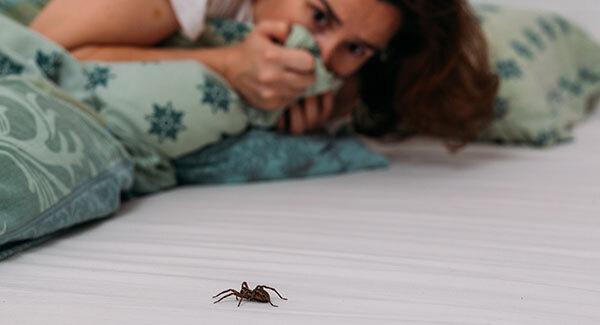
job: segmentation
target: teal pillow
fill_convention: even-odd
[[[0,260],[28,247],[50,238],[56,232],[92,220],[108,217],[119,208],[121,192],[131,187],[133,180],[133,164],[123,147],[102,126],[101,121],[94,113],[47,82],[23,77],[0,77],[0,203]]]
[[[389,163],[385,157],[371,150],[358,139],[354,137],[341,135],[337,136],[322,135],[300,136],[285,135],[267,131],[255,129],[238,136],[227,139],[199,151],[180,158],[174,161],[179,185],[202,184],[228,184],[309,177],[366,170],[387,167]]]
[[[494,123],[481,136],[480,140],[506,144],[520,144],[538,147],[544,147],[573,140],[572,127],[589,115],[592,100],[600,94],[600,45],[573,23],[557,14],[538,11],[524,10],[495,5],[478,5],[476,9],[489,43],[494,67],[501,79],[501,88],[496,102]]]

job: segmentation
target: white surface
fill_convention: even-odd
[[[395,163],[390,170],[311,180],[232,187],[190,188],[167,193],[130,204],[119,217],[52,242],[0,264],[0,324],[153,324],[484,324],[600,324],[600,116],[599,112],[577,129],[577,142],[546,151],[476,145],[457,157],[448,156],[439,146],[419,139],[389,151]],[[288,301],[273,300],[280,308],[247,302],[238,309],[233,299],[213,306],[211,296],[226,288],[237,288],[244,279],[252,285],[265,284],[278,288]]]

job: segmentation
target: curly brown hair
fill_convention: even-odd
[[[391,42],[386,60],[376,56],[369,61],[361,71],[361,96],[369,109],[369,115],[377,127],[367,129],[357,124],[357,129],[369,135],[376,136],[392,133],[400,128],[411,133],[442,138],[450,152],[456,152],[475,140],[484,128],[492,122],[494,105],[500,81],[491,68],[488,47],[478,20],[466,0],[381,0],[399,6],[403,14],[403,26]]]

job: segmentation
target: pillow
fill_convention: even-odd
[[[573,140],[572,127],[591,113],[591,101],[600,94],[600,46],[589,36],[571,22],[556,14],[537,11],[521,10],[495,5],[480,5],[475,7],[490,45],[492,61],[501,80],[500,92],[496,102],[496,114],[494,122],[479,138],[483,141],[491,141],[503,144],[520,144],[538,147],[544,147]]]
[[[91,111],[45,81],[21,77],[0,77],[0,203],[0,261],[21,250],[51,238],[55,232],[88,221],[108,217],[119,208],[121,191],[131,187],[133,180],[133,163],[121,145],[102,127],[101,120]]]
[[[174,161],[177,173],[177,180],[180,185],[201,184],[229,184],[306,177],[349,172],[386,167],[388,163],[386,158],[370,150],[355,137],[343,136],[314,135],[310,136],[297,136],[283,135],[263,130],[249,130],[245,134],[227,139],[199,151],[183,157]]]
[[[97,110],[102,108],[103,103],[99,102],[90,86],[90,82],[102,82],[102,70],[98,73],[91,73],[83,68],[80,63],[61,47],[42,36],[11,20],[0,14],[0,77],[13,75],[26,76],[33,79],[44,79],[53,83],[65,93],[69,94],[72,101],[79,105],[87,104]],[[118,139],[127,151],[135,165],[135,181],[131,190],[132,194],[146,194],[169,188],[176,185],[174,170],[168,159],[147,143],[140,140],[140,135],[135,133],[131,125],[124,119],[116,119],[110,121],[110,131],[114,137]],[[21,1],[17,3],[31,3]]]
[[[132,137],[137,137],[138,141],[147,143],[169,158],[174,159],[199,150],[222,139],[241,134],[250,126],[269,127],[276,123],[282,111],[268,112],[253,108],[246,104],[223,78],[204,65],[194,61],[171,61],[156,63],[84,63],[88,80],[86,87],[95,93],[95,101],[109,124],[118,123],[124,119],[132,128]],[[294,25],[285,46],[305,49],[317,56],[317,82],[306,92],[305,96],[317,94],[339,87],[339,82],[325,68],[319,57],[319,50],[309,31],[298,25]],[[228,20],[211,20],[197,46],[231,45],[243,39],[251,29],[250,25]]]
[[[230,138],[251,128],[263,128],[272,125],[280,113],[265,112],[246,106],[220,77],[196,62],[115,63],[111,64],[95,63],[85,64],[84,68],[65,51],[34,32],[0,17],[0,51],[6,52],[7,72],[51,80],[73,97],[84,101],[98,111],[107,123],[109,131],[124,146],[135,165],[135,180],[130,195],[153,193],[176,185],[174,167],[164,152],[169,153],[171,158],[200,152],[205,145],[219,141],[223,135]],[[232,21],[212,20],[201,41],[210,46],[226,43],[231,44],[243,39],[252,26]],[[360,156],[353,162],[347,160],[340,164],[329,164],[326,170],[320,167],[307,172],[306,176],[321,174],[327,170],[331,173],[370,167],[370,162]],[[286,45],[305,48],[318,57],[318,48],[305,29],[296,25]],[[326,70],[322,64],[318,64],[319,68],[317,82],[307,93],[320,93],[340,85]],[[315,145],[307,141],[291,141],[284,137],[274,136],[261,136],[272,143],[281,149],[288,145],[294,150],[309,152]],[[233,148],[231,141],[223,147],[233,151],[249,150],[248,142],[256,145],[258,137],[248,132],[248,139],[239,136],[240,148]],[[181,149],[175,141],[183,130],[191,130],[198,138],[191,137],[187,148]],[[273,173],[264,180],[285,177],[286,172],[278,176]],[[236,110],[237,114],[228,114],[222,111],[227,104],[230,111]],[[232,126],[236,128],[229,134],[224,126]],[[184,115],[177,107],[189,108]],[[322,158],[325,162],[328,157],[314,157],[315,161]],[[224,102],[222,98],[227,98],[234,103]],[[208,141],[202,142],[202,137],[207,135]],[[382,158],[373,153],[376,161]],[[299,148],[305,143],[307,148]]]
[[[104,66],[93,64],[84,68],[58,45],[0,15],[0,203],[0,260],[52,238],[76,225],[110,216],[118,210],[122,193],[135,195],[155,192],[175,185],[175,173],[172,164],[147,141],[146,129],[138,133],[139,128],[126,115],[127,109],[138,108],[147,98],[135,96],[135,88],[115,89],[116,93],[131,90],[130,96],[102,96],[102,91],[116,76],[112,65]],[[200,159],[222,159],[232,152],[243,152],[251,159],[250,151],[260,138],[262,143],[289,149],[285,166],[292,164],[291,148],[307,155],[327,154],[331,161],[315,162],[292,169],[285,167],[285,175],[297,176],[361,168],[368,165],[385,164],[385,158],[373,154],[364,158],[365,162],[356,159],[355,154],[362,155],[360,145],[349,140],[339,142],[325,141],[280,140],[274,135],[262,134],[259,138],[252,133],[213,149],[214,155]],[[219,77],[195,62],[146,63],[127,64],[125,78],[135,78],[136,68],[147,77],[159,71],[166,75],[187,77],[170,80],[176,82],[201,77],[200,92],[189,103],[211,111],[223,109],[222,96],[235,96]],[[163,106],[153,104],[151,113],[143,118],[150,123],[149,133],[166,138],[176,137],[168,127],[179,126],[178,112],[169,105]],[[276,122],[277,114],[261,112],[238,102],[249,126],[266,126]],[[305,47],[318,55],[308,31],[296,26],[287,46]],[[340,85],[321,66],[317,82],[309,93],[318,93]],[[207,171],[207,182],[230,182],[234,174],[216,175]],[[160,83],[164,75],[156,74],[157,80],[140,78],[137,87],[143,89]],[[234,172],[224,159],[222,173]],[[260,177],[267,180],[279,175],[262,173]],[[196,104],[208,98],[212,101],[203,106]],[[190,127],[199,128],[204,127],[191,122]],[[181,89],[171,88],[178,97]],[[106,121],[95,110],[105,113]],[[310,157],[303,157],[300,161],[308,162]]]

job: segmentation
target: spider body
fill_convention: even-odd
[[[233,289],[224,290],[224,291],[212,297],[216,298],[222,294],[229,293],[213,303],[217,303],[226,298],[233,295],[236,296],[236,300],[239,298],[238,308],[240,306],[242,301],[245,299],[249,301],[253,301],[263,303],[268,303],[275,307],[279,307],[271,302],[271,298],[269,294],[265,289],[273,290],[281,299],[286,300],[288,299],[281,296],[276,289],[263,285],[259,285],[255,287],[255,289],[251,290],[246,282],[242,282],[241,289],[239,292]]]

